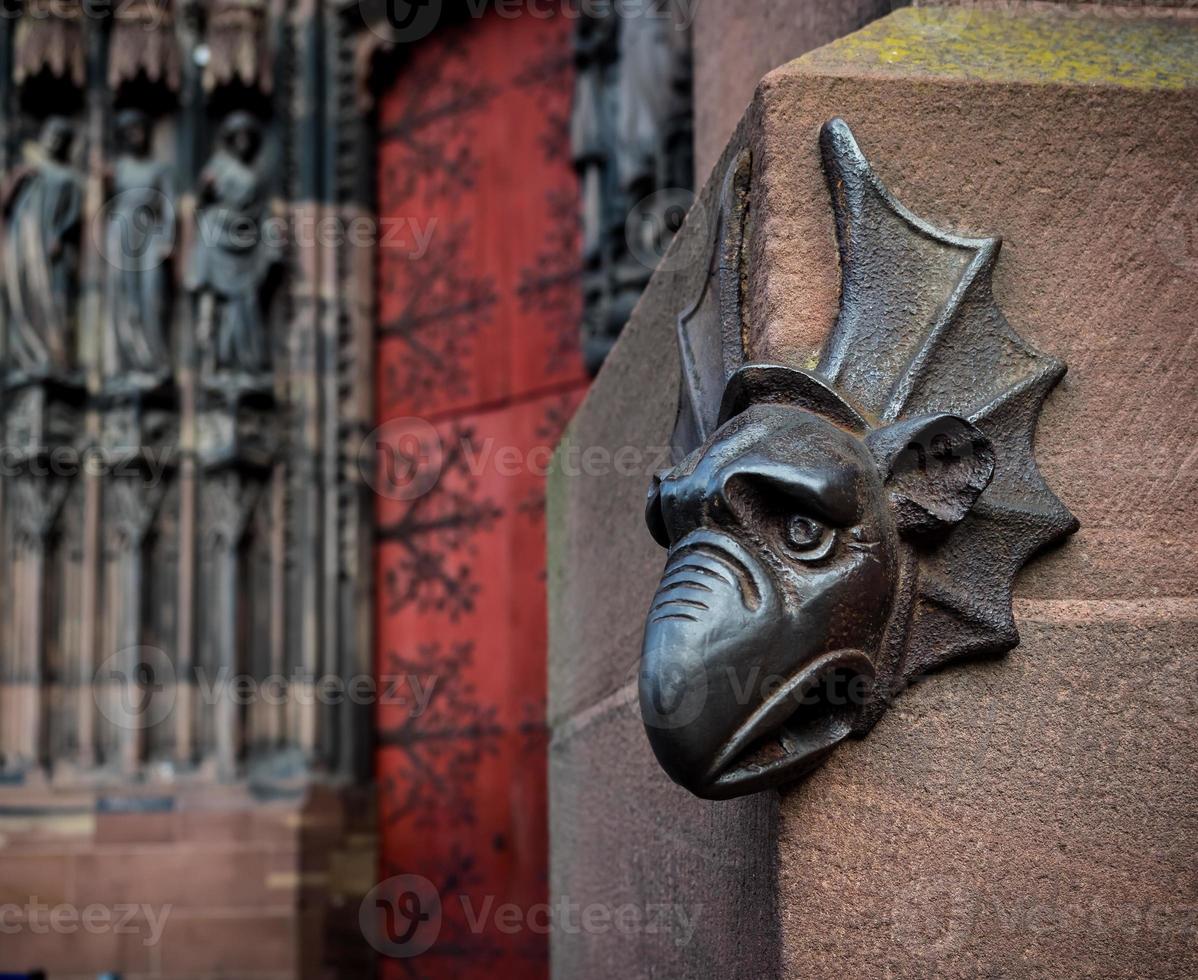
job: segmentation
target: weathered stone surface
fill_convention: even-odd
[[[664,778],[644,736],[634,687],[629,687],[557,729],[550,749],[552,894],[556,915],[551,954],[553,976],[578,980],[630,977],[695,978],[718,976],[723,980],[758,980],[778,975],[774,851],[777,829],[774,803],[757,797],[723,805],[700,801]]]
[[[712,229],[694,216],[714,213],[712,203],[719,190],[718,181],[707,185],[691,218],[675,240],[559,446],[549,475],[548,510],[550,619],[549,716],[551,726],[610,695],[635,678],[645,617],[665,556],[645,530],[644,508],[653,473],[669,464],[669,446],[678,404],[679,366],[675,331],[677,314],[694,301],[708,269]],[[728,160],[743,144],[736,136],[724,157]]]
[[[1198,433],[1193,320],[1198,264],[1193,245],[1198,37],[1193,18],[1015,8],[903,11],[769,75],[759,87],[753,140],[758,181],[751,329],[755,357],[803,363],[817,350],[838,309],[834,233],[815,141],[819,125],[835,114],[847,119],[880,175],[904,204],[941,227],[1005,237],[994,283],[998,303],[1021,335],[1071,366],[1041,418],[1036,453],[1050,484],[1083,523],[1077,538],[1031,565],[1018,582],[1016,612],[1024,643],[1004,660],[956,666],[904,694],[867,740],[845,746],[812,778],[783,796],[779,867],[786,977],[841,976],[848,961],[860,977],[1193,976],[1198,888],[1192,858],[1198,835],[1193,689],[1187,681],[1198,639],[1198,562],[1185,542],[1195,526],[1194,436]]]
[[[1145,606],[1128,621],[1129,609],[1102,602],[1080,605],[1066,624],[1051,603],[1020,607],[1023,647],[1006,660],[974,664],[933,677],[906,693],[867,739],[844,746],[828,766],[783,798],[780,895],[787,977],[838,978],[849,961],[860,977],[1193,977],[1198,969],[1198,879],[1192,858],[1198,845],[1198,805],[1194,776],[1193,654],[1198,604],[1190,603],[1183,619],[1168,619],[1180,611]]]
[[[774,868],[776,797],[762,796],[731,806],[699,802],[669,781],[652,758],[634,692],[644,620],[665,557],[645,531],[643,510],[652,472],[664,466],[678,401],[679,370],[674,319],[695,298],[710,256],[710,228],[694,221],[675,243],[574,421],[555,459],[549,486],[550,686],[551,901],[569,903],[575,924],[586,907],[598,918],[593,928],[567,928],[558,911],[552,942],[552,974],[571,980],[604,980],[616,976],[703,977],[716,968],[725,980],[777,976],[778,960]],[[640,916],[640,925],[617,929],[618,916]],[[700,197],[708,208],[717,188],[709,187]]]
[[[777,67],[855,31],[874,20],[906,6],[913,0],[845,0],[833,4],[816,0],[739,0],[735,3],[694,1],[694,36],[696,185],[703,184],[744,112],[761,77]],[[951,34],[956,26],[969,20],[973,11],[1012,8],[1012,0],[915,0],[903,16],[925,18],[932,30]],[[1141,17],[1158,8],[1167,13],[1196,9],[1195,0],[1075,0],[1047,0],[1071,7],[1112,7],[1116,16]],[[961,12],[945,16],[939,9],[946,6],[963,8]]]

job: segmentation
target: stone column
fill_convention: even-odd
[[[46,619],[47,553],[68,487],[64,480],[25,475],[12,482],[12,506],[14,550],[13,614],[14,690],[17,699],[9,706],[18,720],[12,754],[18,767],[48,768],[50,763],[47,703],[45,685],[46,663]]]
[[[51,773],[52,759],[50,709],[65,678],[55,677],[54,693],[46,684],[51,665],[61,671],[61,623],[46,606],[61,584],[51,572],[53,554],[72,477],[68,465],[78,457],[81,390],[77,385],[49,380],[14,379],[10,374],[5,383],[4,465],[6,540],[5,558],[11,568],[3,644],[7,652],[0,689],[0,770],[17,783]]]
[[[732,144],[754,158],[746,270],[747,347],[751,359],[806,366],[838,316],[837,240],[819,153],[820,125],[843,116],[887,185],[914,212],[961,235],[1003,235],[993,291],[1008,320],[1028,342],[1067,361],[1071,372],[1045,405],[1035,446],[1043,476],[1081,521],[1081,533],[1032,563],[1017,581],[1014,609],[1022,644],[1005,657],[953,665],[903,693],[867,738],[847,741],[805,782],[728,803],[699,803],[672,785],[648,752],[633,688],[640,631],[663,556],[648,540],[640,511],[647,475],[569,475],[570,449],[665,443],[675,412],[674,326],[699,281],[683,260],[658,274],[571,430],[551,497],[553,897],[580,903],[646,902],[663,892],[700,916],[694,937],[666,931],[629,941],[615,931],[555,935],[555,976],[643,975],[788,977],[1193,976],[1197,791],[1191,674],[1198,630],[1198,565],[1185,537],[1195,515],[1194,434],[1198,430],[1192,306],[1198,283],[1194,209],[1198,24],[1186,13],[1013,6],[906,9],[767,75]],[[714,188],[709,186],[674,248],[708,238]]]
[[[213,673],[215,701],[211,708],[212,751],[217,778],[229,782],[241,774],[247,735],[245,706],[238,703],[237,678],[249,675],[262,682],[267,672],[253,669],[263,650],[245,597],[247,586],[242,550],[250,533],[252,517],[269,482],[274,441],[273,400],[264,395],[218,397],[211,392],[213,403],[201,414],[199,456],[203,469],[200,498],[206,573],[202,590],[209,608],[203,630],[207,648],[205,668]]]

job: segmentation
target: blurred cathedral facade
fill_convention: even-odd
[[[0,939],[0,971],[46,969],[51,975],[226,976],[547,976],[546,937],[480,931],[448,907],[437,949],[416,963],[390,956],[370,898],[385,883],[411,874],[464,894],[522,903],[546,902],[544,471],[532,466],[512,477],[478,463],[490,446],[516,447],[526,458],[553,447],[686,211],[692,179],[689,31],[672,3],[651,3],[634,19],[603,3],[508,18],[482,4],[446,4],[426,32],[405,31],[396,3],[260,0],[5,0],[0,26],[0,274],[0,422],[4,430],[0,493],[0,903],[170,909],[155,944],[26,929]],[[437,449],[435,480],[413,489],[412,433]]]

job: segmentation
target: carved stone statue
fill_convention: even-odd
[[[616,130],[613,148],[620,189],[634,195],[644,195],[660,189],[675,187],[672,181],[680,176],[689,183],[690,174],[680,175],[671,172],[671,148],[665,143],[678,132],[678,123],[671,117],[689,112],[689,103],[679,89],[690,77],[685,51],[690,39],[675,23],[672,8],[668,5],[653,15],[626,17],[620,21],[620,70],[617,83]]]
[[[44,125],[33,162],[15,173],[4,193],[4,229],[3,258],[9,355],[13,366],[28,374],[67,373],[74,366],[71,347],[78,276],[78,242],[82,209],[82,179],[69,163],[73,141],[72,125],[62,117],[51,117]]]
[[[260,169],[263,135],[260,123],[250,114],[238,111],[227,117],[220,129],[217,149],[201,174],[198,192],[198,232],[188,284],[198,297],[198,340],[207,371],[259,375],[269,367],[269,350],[264,309],[271,280],[280,259],[279,249],[267,236],[267,222],[270,217],[266,183]]]
[[[1077,521],[1041,479],[1032,452],[1032,436],[1043,401],[1065,373],[1065,365],[1030,348],[1008,325],[989,291],[1000,240],[958,237],[938,231],[896,202],[871,169],[843,121],[824,126],[821,149],[837,216],[842,272],[841,314],[817,361],[801,366],[743,363],[741,252],[751,170],[746,151],[727,174],[711,272],[698,302],[678,319],[685,377],[674,449],[678,465],[655,480],[647,511],[650,530],[670,554],[646,625],[640,683],[642,715],[656,756],[672,778],[702,797],[723,798],[749,793],[806,774],[844,739],[866,733],[906,685],[955,657],[1004,652],[1019,642],[1010,606],[1013,577],[1033,553],[1077,530]]]
[[[104,256],[107,261],[106,299],[109,325],[113,337],[111,373],[161,376],[169,373],[168,264],[173,247],[175,232],[173,184],[168,165],[151,159],[150,119],[140,110],[126,110],[117,116],[116,129],[121,151],[114,168],[112,205],[108,213]]]
[[[575,94],[571,133],[573,160],[580,179],[582,203],[583,317],[584,354],[589,371],[597,372],[677,230],[677,219],[692,202],[691,83],[689,32],[681,28],[681,3],[671,0],[635,15],[624,15],[609,5],[594,5],[578,17],[575,38]]]

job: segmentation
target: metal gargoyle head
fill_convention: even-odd
[[[653,749],[669,776],[701,797],[738,796],[800,777],[816,766],[841,740],[866,733],[910,679],[959,656],[1006,651],[1019,642],[1010,606],[1013,576],[1034,553],[1078,529],[1076,520],[1044,483],[1033,457],[1033,435],[1043,401],[1065,373],[1065,365],[1030,348],[1011,329],[991,296],[991,276],[1001,243],[995,238],[964,238],[939,232],[896,202],[874,174],[844,122],[834,119],[821,132],[823,159],[837,220],[842,282],[840,315],[813,369],[744,362],[742,296],[745,282],[743,245],[751,169],[747,151],[734,161],[726,175],[709,271],[700,297],[677,321],[684,382],[674,442],[675,467],[655,478],[646,513],[650,531],[670,554],[646,624],[640,680],[642,714]]]

